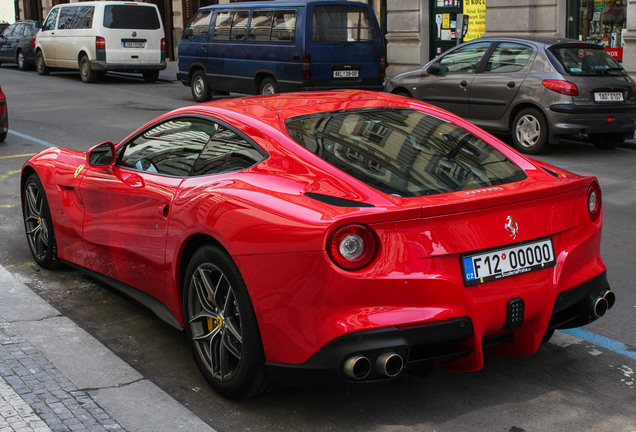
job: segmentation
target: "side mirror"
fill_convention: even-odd
[[[102,167],[111,166],[115,164],[116,158],[115,145],[111,142],[105,142],[95,146],[88,150],[86,154],[86,161],[89,166],[98,167]]]
[[[194,33],[192,28],[188,28],[184,30],[182,38],[183,37],[184,39],[188,39],[192,37]]]
[[[441,73],[442,69],[439,63],[433,63],[432,65],[428,67],[427,72],[428,73],[433,75],[437,75]]]

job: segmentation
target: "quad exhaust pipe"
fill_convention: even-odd
[[[616,297],[612,290],[607,290],[599,296],[594,299],[591,304],[591,315],[595,318],[600,318],[614,305]]]
[[[363,355],[355,355],[348,358],[344,363],[343,370],[345,376],[354,380],[359,381],[368,378],[372,371],[372,363],[370,359]],[[375,368],[376,372],[385,377],[392,378],[397,377],[402,371],[404,367],[404,360],[402,356],[393,352],[387,352],[380,355],[375,362]]]

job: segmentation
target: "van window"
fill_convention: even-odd
[[[192,29],[194,35],[207,35],[209,32],[209,27],[212,14],[212,10],[203,10],[196,14],[188,27]]]
[[[249,40],[260,41],[278,41],[289,42],[293,41],[295,37],[296,17],[296,10],[291,10],[263,11],[255,10],[252,14],[252,18],[249,33]]]
[[[104,19],[103,24],[105,28],[121,29],[155,30],[160,28],[160,23],[158,15],[155,8],[148,6],[126,5],[106,5],[104,11]]]
[[[368,9],[363,7],[347,6],[320,5],[313,8],[312,23],[312,41],[318,43],[362,42],[372,42],[378,39]]]
[[[76,6],[71,7],[62,7],[60,13],[60,18],[58,22],[58,29],[87,29],[92,27],[92,23],[94,12],[94,6],[86,6],[82,7]]]
[[[244,40],[246,35],[249,18],[249,11],[238,11],[234,12],[225,11],[217,13],[217,15],[214,33],[214,40]]]
[[[42,30],[46,31],[55,29],[55,24],[59,11],[59,9],[52,9],[42,27]]]

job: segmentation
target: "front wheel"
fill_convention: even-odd
[[[548,127],[547,122],[543,114],[537,108],[525,108],[516,115],[512,125],[511,132],[514,145],[520,152],[527,154],[538,154],[544,150],[548,143]]]
[[[623,135],[620,133],[606,133],[604,134],[589,134],[589,138],[593,145],[598,148],[603,149],[614,149],[618,147],[624,143]]]
[[[80,76],[83,82],[90,83],[94,83],[97,79],[97,71],[92,70],[87,56],[83,56],[80,60],[79,69],[80,67]]]
[[[276,82],[273,78],[269,77],[265,78],[261,83],[259,94],[264,95],[274,94],[278,93],[278,88]]]
[[[36,69],[39,75],[48,75],[49,73],[49,69],[46,65],[46,64],[42,51],[37,51],[36,56]]]
[[[265,359],[259,331],[254,311],[247,289],[238,269],[229,255],[216,246],[209,245],[202,247],[195,252],[188,266],[185,279],[183,305],[186,334],[197,365],[206,379],[217,392],[227,398],[243,398],[256,395],[266,390],[270,382],[265,371]]]
[[[205,72],[202,70],[196,70],[192,76],[191,83],[191,90],[192,96],[195,101],[199,103],[209,101],[211,98],[211,92],[209,87],[207,83]]]
[[[50,211],[41,181],[35,173],[28,177],[23,189],[23,215],[26,234],[30,251],[37,264],[46,269],[53,269],[59,265],[56,243]]]

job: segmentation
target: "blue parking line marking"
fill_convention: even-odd
[[[636,350],[634,347],[630,347],[620,342],[590,332],[579,328],[571,329],[558,330],[569,335],[586,341],[614,352],[636,360]]]
[[[56,145],[40,139],[24,134],[15,131],[10,129],[8,132],[14,135],[27,140],[35,142],[42,145],[46,147],[55,147]]]

